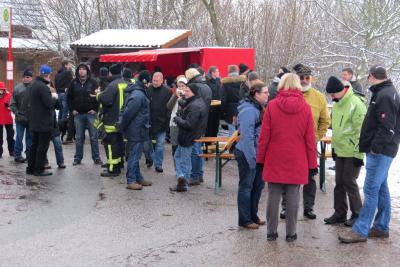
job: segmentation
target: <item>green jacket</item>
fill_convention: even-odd
[[[338,157],[353,157],[361,159],[364,159],[364,154],[359,152],[359,141],[360,133],[363,121],[366,114],[366,106],[359,97],[354,94],[354,93],[351,87],[339,102],[334,103],[332,110],[332,146]]]

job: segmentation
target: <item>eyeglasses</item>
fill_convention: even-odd
[[[310,76],[308,75],[300,75],[299,78],[300,76],[300,80],[310,80]]]

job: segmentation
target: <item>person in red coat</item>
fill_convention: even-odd
[[[269,241],[274,240],[278,237],[277,230],[278,222],[279,204],[282,190],[286,188],[287,196],[286,225],[286,241],[290,242],[297,239],[296,228],[299,203],[299,193],[300,185],[308,183],[308,178],[309,172],[317,174],[317,168],[314,125],[311,108],[304,99],[301,92],[301,85],[298,76],[294,74],[285,74],[282,78],[278,86],[278,94],[276,98],[269,103],[264,113],[258,145],[256,161],[258,165],[263,165],[263,171],[262,176],[264,181],[268,182],[267,227],[267,238]]]
[[[14,147],[15,143],[14,139],[13,120],[9,106],[11,98],[11,94],[8,92],[6,87],[4,83],[0,81],[0,158],[2,157],[3,151],[3,128],[7,129],[6,130],[7,136],[7,141],[9,154],[10,156],[14,156]]]

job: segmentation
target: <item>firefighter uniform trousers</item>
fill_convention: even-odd
[[[123,168],[124,161],[123,160],[125,148],[124,145],[123,137],[122,133],[116,132],[110,132],[112,133],[107,133],[105,138],[103,140],[104,147],[106,152],[107,162],[107,171],[111,173],[114,173],[118,174],[121,172],[121,168]]]

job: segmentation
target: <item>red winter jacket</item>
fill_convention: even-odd
[[[3,95],[0,95],[0,125],[4,125],[13,124],[13,120],[11,114],[11,110],[10,112],[9,106],[11,98],[11,94],[10,93],[6,91]]]
[[[287,90],[279,92],[276,98],[269,103],[264,113],[258,145],[256,162],[264,164],[263,174],[262,176],[265,182],[287,184],[308,184],[308,169],[317,169],[317,161],[314,126],[311,107],[307,104],[299,90]]]

